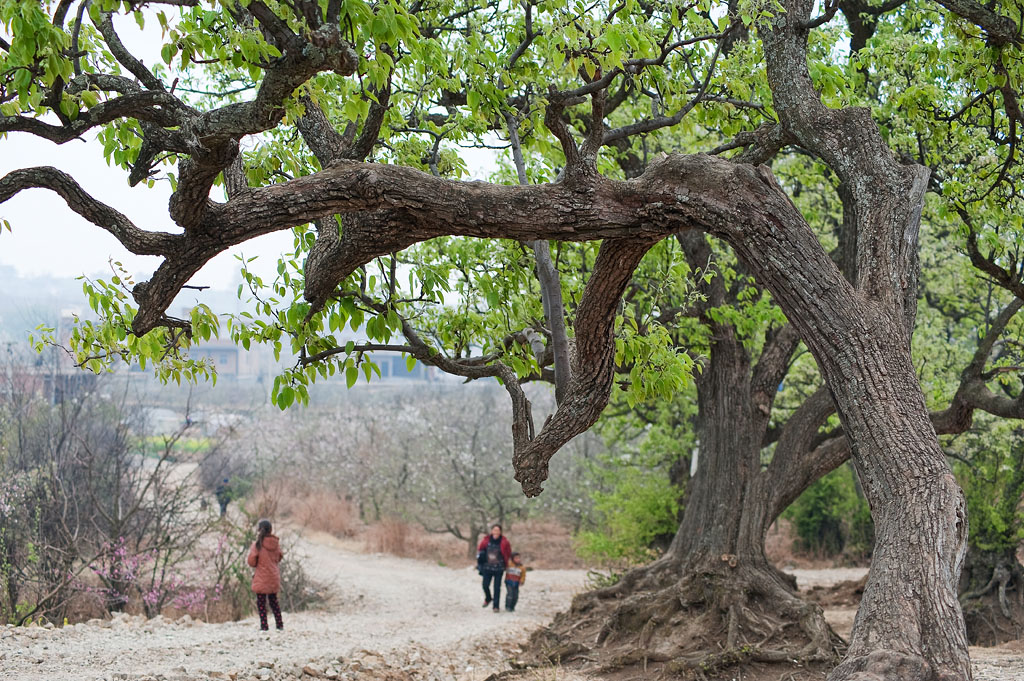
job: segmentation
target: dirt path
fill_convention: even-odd
[[[584,571],[531,571],[516,613],[496,613],[483,609],[477,575],[471,567],[453,569],[413,560],[359,553],[355,548],[326,535],[312,535],[301,549],[307,554],[310,573],[332,583],[337,596],[327,612],[288,614],[285,632],[258,633],[256,619],[222,624],[122,617],[109,621],[48,630],[36,627],[0,629],[0,678],[13,681],[181,681],[210,678],[271,681],[320,678],[360,681],[479,681],[502,667],[533,628],[546,624],[556,612],[565,608],[584,582]],[[1024,678],[1024,646],[1019,642],[992,649],[972,649],[976,681],[1017,681]],[[826,586],[862,576],[863,570],[796,570],[800,587]],[[845,634],[853,622],[854,608],[838,608],[826,611],[826,617]],[[558,681],[591,681],[586,676],[558,671]]]
[[[357,553],[327,535],[312,537],[312,544],[304,548],[311,574],[331,581],[338,595],[329,612],[285,614],[285,631],[259,634],[255,617],[235,623],[211,624],[188,621],[144,620],[124,616],[99,624],[82,624],[51,630],[36,628],[0,628],[0,675],[4,680],[41,681],[110,679],[181,681],[206,678],[246,678],[290,679],[300,676],[306,666],[328,678],[369,679],[480,679],[499,668],[532,629],[544,624],[583,586],[583,571],[531,571],[516,612],[495,614],[483,608],[478,576],[473,568],[453,569],[407,559]],[[416,669],[416,674],[404,673],[402,668]]]

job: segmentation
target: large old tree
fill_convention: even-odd
[[[706,239],[690,233],[679,240],[694,271],[711,265],[719,274],[703,286],[705,295],[695,302],[663,306],[663,316],[694,318],[700,331],[676,322],[673,333],[684,347],[699,347],[708,354],[696,379],[698,408],[693,424],[700,442],[697,478],[685,481],[689,498],[669,554],[658,563],[628,575],[619,585],[582,596],[555,628],[562,640],[549,642],[551,653],[564,656],[571,650],[593,658],[599,651],[582,650],[578,644],[598,639],[604,665],[673,661],[675,665],[726,664],[740,659],[827,658],[832,644],[814,608],[793,598],[791,590],[766,564],[763,547],[767,527],[808,485],[851,454],[841,430],[821,427],[834,411],[828,390],[815,391],[813,382],[776,409],[776,386],[807,382],[806,372],[794,365],[799,339],[766,310],[758,287],[728,262],[720,269]],[[1020,371],[1013,339],[1019,337],[1020,275],[1010,236],[1008,257],[998,250],[978,251],[975,228],[985,208],[975,205],[974,220],[960,208],[949,213],[946,201],[932,200],[924,218],[932,233],[925,257],[928,271],[917,292],[925,311],[915,343],[932,410],[931,419],[938,435],[960,434],[971,428],[976,410],[1014,420],[1024,417],[1019,391],[992,380],[1007,371]],[[936,108],[921,118],[905,110],[887,111],[883,129],[893,138],[913,120],[917,137],[895,142],[897,153],[932,167],[931,191],[942,193],[942,179],[965,171],[964,161],[981,155],[970,134],[979,125],[980,99],[969,105],[946,103],[953,115]],[[831,232],[834,259],[849,281],[857,281],[852,194],[827,171],[793,150],[776,155],[775,171],[785,186],[799,189],[793,196],[807,219]],[[968,559],[969,577],[961,583],[965,598],[991,597],[992,606],[972,607],[967,631],[972,640],[1015,635],[1005,590],[1021,588],[1016,559],[988,550]],[[862,51],[858,68],[870,77],[847,84],[848,93],[876,106],[887,98],[867,83],[909,80],[894,87],[898,99],[917,99],[923,84],[933,85],[932,75],[908,77],[906,61],[893,62],[897,48],[886,44],[884,50]],[[961,192],[998,193],[1002,200],[1016,201],[1012,180],[1002,187],[996,171],[968,179]],[[872,23],[857,34],[861,49],[877,28],[890,32],[911,29],[914,16],[888,15],[879,8]],[[729,654],[710,658],[695,654],[716,638],[725,638],[728,652],[759,641],[743,655]],[[959,221],[967,221],[963,254],[936,244],[955,235]],[[652,410],[654,419],[680,419],[681,411]],[[674,483],[683,484],[687,471],[677,465],[670,470]],[[865,7],[842,9],[851,26]],[[778,647],[789,619],[789,645]],[[628,176],[634,157],[619,158]],[[990,99],[983,109],[998,117]],[[1015,124],[1009,115],[1001,121],[1005,128]],[[628,305],[634,299],[633,285],[625,297]],[[1000,619],[1010,627],[997,634]]]
[[[175,5],[174,17],[141,13],[138,5],[62,1],[52,6],[4,0],[0,131],[32,134],[58,144],[95,132],[133,185],[168,178],[174,187],[168,210],[180,232],[149,231],[88,194],[75,178],[51,168],[25,168],[0,179],[0,203],[25,189],[47,188],[134,253],[163,258],[150,280],[129,286],[126,275],[93,286],[89,298],[103,319],[83,326],[74,337],[81,361],[96,368],[116,357],[139,357],[167,375],[197,371],[173,350],[215,330],[218,318],[200,305],[188,320],[171,317],[167,309],[204,263],[232,246],[273,231],[295,229],[296,250],[269,291],[249,272],[255,314],[230,321],[238,342],[290,343],[300,365],[275,385],[279,405],[303,398],[310,379],[340,370],[354,382],[367,350],[394,349],[458,375],[501,378],[512,399],[515,474],[528,495],[539,494],[551,455],[600,416],[616,376],[616,319],[621,297],[648,251],[668,238],[678,238],[694,269],[705,265],[706,233],[728,244],[749,274],[779,304],[790,324],[769,334],[754,370],[724,324],[710,350],[712,390],[702,392],[704,446],[731,455],[706,457],[711,484],[697,487],[669,559],[620,588],[648,579],[682,594],[710,573],[746,585],[742,596],[725,603],[728,643],[735,644],[753,593],[800,621],[808,638],[805,656],[824,656],[831,649],[826,628],[763,560],[763,531],[775,510],[828,463],[810,458],[820,424],[835,406],[853,460],[877,523],[874,563],[846,657],[829,678],[970,678],[963,621],[956,593],[968,533],[964,501],[943,454],[909,353],[917,306],[918,230],[927,190],[948,182],[976,265],[1010,289],[1020,286],[1019,263],[1000,250],[999,211],[994,201],[1014,169],[1018,126],[1019,10],[961,0],[907,5],[898,12],[910,48],[922,50],[956,86],[930,93],[970,98],[948,117],[953,142],[972,150],[968,159],[942,149],[929,156],[928,130],[913,122],[879,128],[871,113],[929,101],[917,88],[903,100],[885,95],[894,80],[874,77],[869,59],[832,68],[837,42],[828,22],[843,8],[858,55],[897,6],[828,4],[816,18],[806,0],[767,6],[660,3],[471,3],[255,2],[206,7],[190,0],[143,3]],[[784,146],[813,157],[837,178],[843,205],[842,241],[837,258],[766,165]],[[793,417],[792,442],[781,437],[767,473],[754,471],[774,392],[798,339],[810,349],[827,386]],[[459,323],[426,338],[402,312],[411,302],[442,302],[459,274],[479,282],[489,309],[472,328],[506,328],[475,357]],[[517,171],[514,184],[457,182],[457,143],[491,143],[507,138]],[[398,282],[399,254],[415,244],[449,236],[502,240],[487,258],[467,242],[422,246],[451,265],[418,268],[408,289]],[[163,64],[148,66],[122,43],[120,14],[133,13],[164,28]],[[736,135],[712,154],[647,156],[647,135],[684,124],[694,112],[702,116],[685,130],[685,144]],[[599,241],[597,257],[577,256],[580,297],[564,296],[549,242]],[[511,291],[520,290],[536,262],[543,334],[500,309]],[[557,385],[558,409],[537,428],[519,379],[548,371]],[[980,352],[976,374],[950,416],[964,419],[988,397],[981,374],[987,355]],[[990,189],[971,195],[955,168],[994,168]],[[602,637],[613,635],[624,617],[670,620],[674,609],[617,610]],[[334,333],[345,324],[365,329],[371,343],[339,345]],[[859,79],[866,96],[852,96],[836,84]],[[937,32],[952,55],[927,53]],[[572,333],[563,326],[565,297],[572,303]],[[743,519],[736,513],[744,499],[760,500]],[[966,61],[985,78],[967,79],[960,70]],[[786,487],[773,486],[771,470],[785,471]],[[782,659],[790,652],[765,649],[754,656]],[[919,155],[900,146],[917,135]],[[713,276],[704,300],[717,297]],[[991,107],[990,128],[977,121]],[[228,199],[210,196],[221,183]]]

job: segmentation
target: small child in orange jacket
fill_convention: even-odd
[[[526,575],[528,568],[522,562],[519,552],[512,552],[510,559],[510,563],[506,569],[505,575],[506,595],[506,602],[505,609],[510,612],[513,612],[517,603],[519,594],[519,588],[525,581]]]
[[[277,629],[283,630],[283,620],[277,597],[281,582],[278,564],[283,557],[278,538],[272,534],[272,526],[269,520],[261,519],[257,526],[257,538],[250,549],[247,559],[248,566],[255,568],[252,581],[252,591],[257,595],[257,605],[262,631],[268,630],[267,609],[268,601],[274,615]]]

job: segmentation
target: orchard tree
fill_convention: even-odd
[[[83,325],[73,338],[81,362],[95,369],[120,356],[155,362],[164,377],[203,371],[174,351],[217,330],[217,316],[200,305],[188,320],[170,318],[167,308],[205,262],[232,246],[272,231],[295,229],[296,247],[269,288],[247,271],[255,313],[228,322],[237,342],[289,343],[300,364],[274,386],[281,407],[305,398],[309,380],[341,370],[350,382],[374,369],[362,353],[392,348],[466,378],[497,376],[512,396],[515,475],[528,495],[539,494],[551,455],[598,419],[613,385],[617,353],[615,331],[619,301],[646,253],[668,237],[706,232],[730,245],[751,276],[770,293],[815,359],[831,394],[876,522],[875,560],[847,654],[830,678],[970,678],[966,641],[956,590],[968,534],[965,503],[939,445],[909,352],[917,302],[918,229],[930,176],[928,159],[897,158],[900,141],[863,109],[838,86],[866,70],[834,66],[836,3],[812,18],[812,2],[788,0],[780,5],[562,4],[363,3],[342,1],[206,6],[175,0],[175,16],[156,14],[165,31],[164,64],[148,68],[120,41],[113,17],[139,7],[110,3],[53,6],[6,1],[1,14],[12,38],[3,41],[2,131],[31,133],[61,144],[95,129],[111,161],[125,168],[132,185],[166,177],[174,188],[168,211],[181,233],[148,231],[89,195],[73,177],[51,168],[25,168],[0,179],[0,202],[29,187],[49,188],[132,252],[164,258],[149,281],[135,283],[126,273],[93,285],[88,294],[102,321]],[[951,0],[901,9],[918,23],[905,37],[926,45],[936,30],[962,57],[990,45],[970,66],[985,79],[956,84],[1000,106],[991,154],[997,167],[1012,168],[1016,149],[1019,9]],[[493,270],[481,292],[498,330],[477,357],[469,340],[442,330],[432,340],[400,313],[415,303],[444,303],[452,269],[419,267],[408,288],[398,282],[398,253],[418,242],[452,236],[507,240],[463,267]],[[848,279],[766,164],[787,144],[821,160],[842,185],[853,279]],[[539,371],[549,349],[516,310],[502,316],[503,292],[522,289],[532,253],[536,267],[558,401],[556,411],[537,429],[519,380]],[[680,124],[696,139],[708,129],[736,138],[708,155],[671,154],[649,162],[641,175],[624,181],[607,159],[644,151],[644,136]],[[458,143],[487,143],[494,129],[511,141],[518,185],[456,182]],[[547,241],[602,241],[596,257],[580,259],[581,290],[570,331],[561,318],[564,297]],[[974,249],[1014,277],[997,251],[1015,225],[994,233],[999,207],[990,193],[961,199],[963,220],[974,220]],[[781,598],[786,584],[736,553],[724,562],[740,581]],[[364,328],[371,342],[341,344],[334,334],[345,324]],[[658,382],[653,371],[637,390],[671,391],[673,375]],[[712,560],[721,571],[721,555],[697,552],[686,567]],[[530,158],[516,154],[523,131],[530,133]],[[755,650],[760,659],[789,659],[788,651]],[[239,139],[254,135],[256,150],[239,155]],[[210,198],[216,183],[224,185],[227,201]],[[812,634],[810,656],[822,648],[821,632]],[[1011,141],[1000,146],[1004,122]]]
[[[258,469],[263,484],[287,484],[287,497],[295,497],[301,489],[312,492],[312,500],[294,499],[306,515],[320,516],[319,508],[310,507],[327,492],[358,507],[360,520],[369,523],[398,518],[431,533],[449,534],[466,543],[468,555],[475,556],[479,538],[497,521],[508,530],[511,523],[531,515],[561,520],[576,527],[588,508],[579,497],[586,496],[582,471],[590,454],[601,450],[595,436],[575,438],[554,463],[557,471],[542,500],[526,500],[511,476],[508,411],[503,402],[505,391],[491,381],[467,387],[448,384],[391,386],[381,391],[352,391],[343,401],[324,406],[322,395],[300,413],[295,411],[264,413],[235,435],[240,444],[225,460],[209,460],[211,479],[219,481],[225,469]],[[544,400],[535,391],[535,401]]]
[[[204,592],[202,586],[184,579],[182,566],[195,558],[197,544],[208,533],[216,518],[196,503],[201,491],[197,474],[189,466],[176,463],[191,426],[187,424],[163,439],[150,438],[141,410],[124,395],[114,399],[102,394],[113,387],[109,381],[97,381],[54,403],[40,398],[33,386],[41,379],[27,359],[4,364],[0,373],[0,561],[0,620],[19,625],[40,617],[57,622],[72,614],[77,604],[94,602],[108,611],[124,610],[131,603],[152,616],[171,603],[181,604]]]

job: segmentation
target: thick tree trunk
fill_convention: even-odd
[[[698,564],[721,559],[723,555],[736,556],[740,522],[746,505],[751,479],[758,473],[761,437],[766,419],[755,420],[750,405],[750,358],[729,327],[718,327],[705,370],[698,378],[699,457],[697,470],[690,483],[682,520],[668,553],[676,561]]]
[[[848,658],[829,678],[885,679],[896,673],[903,679],[971,678],[963,618],[955,595],[966,548],[967,525],[965,500],[940,449],[899,327],[892,320],[875,319],[876,328],[890,333],[877,333],[835,354],[835,361],[821,361],[826,374],[839,374],[843,378],[830,381],[846,432],[853,443],[853,460],[873,512],[876,539],[872,567],[854,629]]]
[[[899,280],[894,272],[870,277],[869,291],[854,291],[819,250],[805,249],[796,241],[787,245],[800,264],[782,269],[746,242],[734,241],[733,245],[775,297],[812,351],[832,392],[875,523],[876,543],[871,574],[855,624],[848,657],[829,677],[831,681],[843,679],[971,679],[963,619],[955,594],[966,545],[967,525],[964,499],[939,445],[910,358],[907,317],[913,315],[901,303],[905,294],[900,287],[885,288],[881,280]],[[900,205],[879,195],[872,221],[905,225],[908,236],[914,236],[924,189],[920,176],[907,172],[901,183],[888,185],[890,196],[903,196]],[[903,281],[914,282],[916,272],[903,270]],[[858,249],[862,259],[867,245],[860,241]],[[863,281],[867,268],[860,267],[859,275]],[[831,278],[832,285],[819,285]]]
[[[770,492],[770,471],[761,469],[760,455],[774,393],[797,341],[790,328],[778,333],[767,345],[756,368],[751,366],[750,356],[731,326],[705,321],[710,325],[712,340],[708,362],[697,377],[699,461],[679,527],[667,554],[654,564],[628,572],[615,586],[579,595],[570,612],[561,616],[534,643],[547,657],[564,663],[577,656],[605,671],[630,666],[687,674],[715,674],[732,666],[751,662],[829,666],[836,664],[843,642],[829,630],[820,608],[797,597],[794,582],[769,565],[763,548],[768,525],[774,519],[776,499]],[[707,261],[706,242],[700,234],[680,239],[694,259]],[[718,306],[723,292],[720,281],[706,292],[709,306]],[[784,479],[803,488],[811,483],[797,475]],[[800,492],[787,489],[784,493],[794,497]]]
[[[871,508],[876,532],[872,567],[855,623],[848,657],[829,675],[829,681],[870,681],[897,678],[907,681],[971,678],[963,616],[955,594],[966,548],[966,503],[940,447],[910,357],[910,337],[916,313],[918,232],[928,173],[923,167],[899,165],[865,108],[826,108],[814,85],[807,63],[807,26],[814,3],[809,0],[785,0],[786,11],[760,26],[768,78],[782,126],[804,147],[814,152],[837,173],[846,190],[856,232],[856,280],[855,289],[811,248],[806,263],[780,267],[740,240],[731,242],[779,303],[816,359],[832,394],[851,448],[852,458]]]
[[[765,372],[751,369],[749,355],[730,327],[714,326],[709,365],[698,379],[700,459],[680,525],[666,559],[673,565],[677,584],[719,593],[718,598],[705,598],[706,616],[718,612],[724,635],[717,643],[737,655],[715,660],[720,668],[728,661],[792,662],[835,662],[841,641],[830,630],[819,607],[797,597],[795,580],[779,572],[765,557],[765,539],[769,525],[777,516],[769,488],[770,470],[762,470],[760,456],[770,412],[770,397],[765,396],[764,386],[755,385]],[[785,491],[795,497],[814,480],[789,479],[801,489]],[[672,667],[691,667],[696,657],[677,659]],[[772,392],[779,380],[769,379]],[[782,355],[788,358],[795,342]]]

